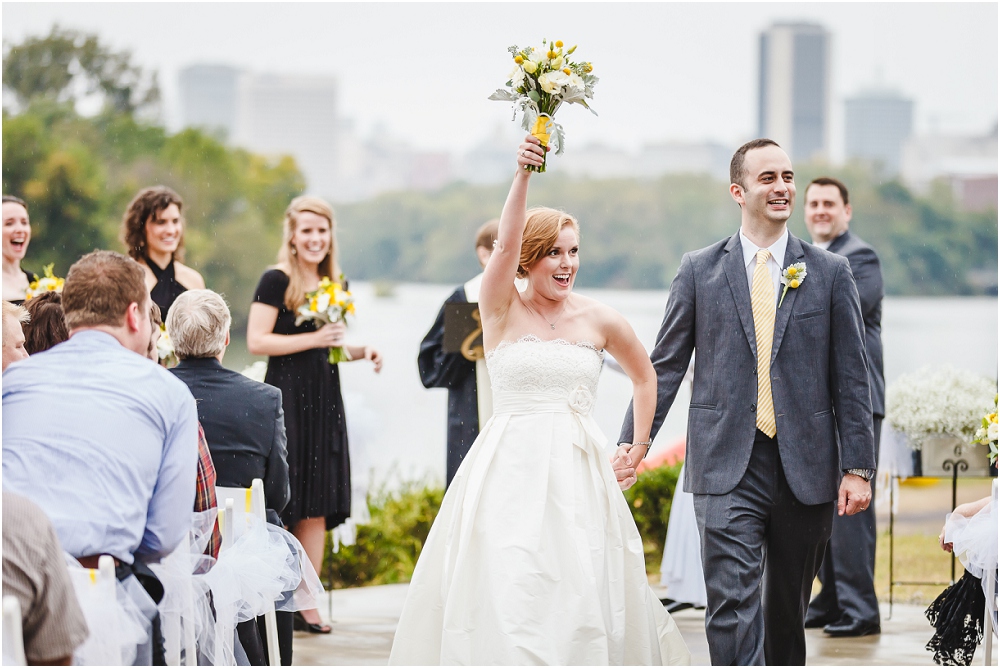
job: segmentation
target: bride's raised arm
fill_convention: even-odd
[[[535,137],[528,134],[518,148],[517,159],[518,168],[501,214],[496,245],[485,269],[479,297],[480,310],[486,323],[495,327],[503,322],[512,302],[518,296],[514,282],[519,264],[523,234],[526,223],[526,208],[528,184],[531,173],[525,166],[542,166],[545,149]]]

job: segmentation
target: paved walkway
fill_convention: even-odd
[[[321,615],[332,618],[333,634],[324,636],[295,633],[294,665],[386,665],[395,628],[405,596],[407,584],[334,590],[331,594],[327,609],[321,609]],[[829,638],[819,630],[807,630],[807,664],[812,665],[902,665],[933,666],[932,654],[923,648],[933,632],[923,613],[923,606],[897,605],[893,608],[892,619],[888,618],[888,605],[882,608],[882,635],[860,638],[838,639]],[[695,665],[708,665],[709,658],[704,629],[704,612],[687,610],[676,614],[675,619],[687,642]],[[972,665],[984,665],[981,650]],[[997,665],[997,647],[994,643],[992,665]]]

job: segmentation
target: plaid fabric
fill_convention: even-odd
[[[197,470],[196,493],[194,508],[195,513],[217,508],[216,489],[216,472],[204,431],[199,421],[198,428],[198,448],[199,456]],[[217,519],[213,527],[213,532],[206,549],[205,554],[217,559],[221,543],[221,535]]]

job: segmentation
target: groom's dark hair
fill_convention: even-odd
[[[746,176],[745,167],[745,156],[749,151],[767,146],[781,147],[775,141],[765,138],[758,138],[744,144],[736,151],[732,158],[730,166],[730,176],[731,182],[739,185],[745,187],[744,180]]]

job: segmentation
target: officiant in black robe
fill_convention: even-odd
[[[418,356],[418,364],[421,381],[426,388],[447,388],[449,392],[448,412],[446,475],[446,485],[450,485],[464,457],[479,434],[481,419],[484,423],[491,411],[491,406],[480,407],[480,393],[477,387],[485,379],[487,393],[489,388],[483,360],[475,361],[468,359],[460,352],[446,352],[444,343],[446,312],[449,304],[477,303],[482,273],[459,288],[445,301],[432,327],[422,341]],[[492,252],[497,235],[498,221],[494,220],[486,223],[477,232],[475,249],[480,265],[484,268]],[[483,367],[477,372],[477,364]]]

